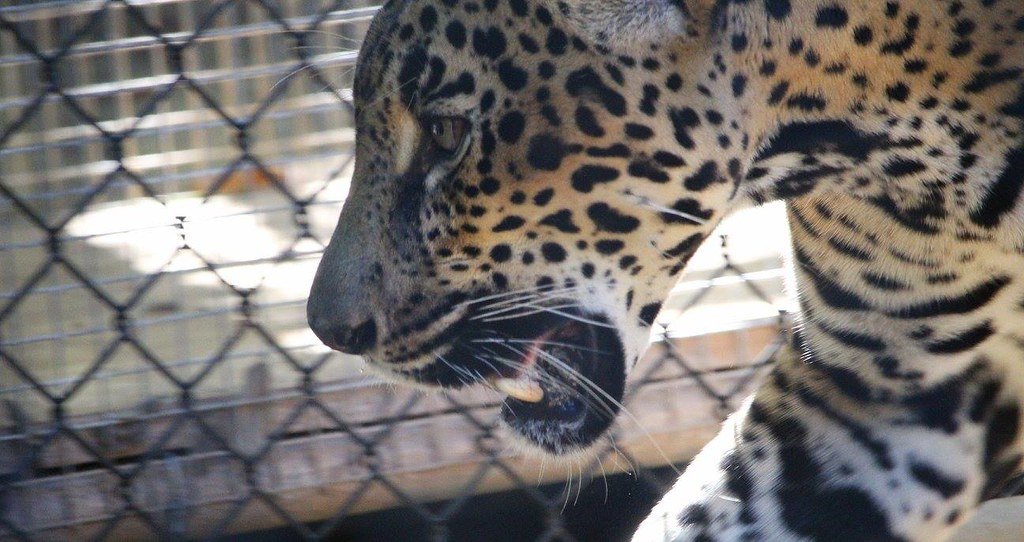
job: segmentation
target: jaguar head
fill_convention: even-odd
[[[365,357],[371,367],[407,383],[454,388],[472,384],[490,385],[508,397],[502,409],[503,420],[526,441],[551,454],[571,454],[589,448],[607,431],[621,406],[627,375],[648,344],[652,322],[686,262],[726,210],[752,150],[743,128],[735,80],[718,52],[729,45],[714,30],[717,14],[713,1],[627,0],[392,0],[376,15],[359,56],[354,85],[356,160],[351,190],[315,278],[308,304],[308,320],[316,335],[331,348]]]

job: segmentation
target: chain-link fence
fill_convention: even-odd
[[[484,390],[434,395],[380,386],[360,373],[358,360],[326,351],[306,327],[303,304],[315,267],[345,197],[352,158],[353,125],[347,100],[358,43],[375,9],[370,3],[348,0],[0,0],[0,539],[207,539],[274,527],[308,538],[334,538],[359,514],[399,507],[438,539],[448,538],[452,520],[473,513],[471,495],[511,490],[544,519],[538,539],[573,539],[561,513],[581,491],[614,472],[628,472],[660,494],[676,474],[648,468],[684,463],[715,431],[720,418],[735,408],[781,343],[781,274],[778,249],[785,245],[786,229],[772,207],[736,218],[733,230],[757,230],[702,249],[662,315],[663,336],[633,374],[625,415],[602,455],[567,467],[521,456],[501,438],[495,397]]]

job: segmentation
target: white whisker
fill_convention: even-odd
[[[603,461],[598,457],[597,463],[601,471],[604,484],[605,495],[604,496],[604,504],[607,504],[609,496],[609,486],[608,482],[607,473],[603,465]]]
[[[509,291],[480,297],[471,299],[463,302],[463,304],[474,304],[488,301],[508,296],[517,295],[531,292],[535,292],[547,288],[551,288],[550,284],[542,286],[537,286]]]
[[[360,46],[364,40],[351,37],[340,34],[322,30],[306,30],[302,32],[305,34],[321,34],[340,39],[344,41],[348,41],[357,46]]]
[[[582,397],[585,403],[606,415],[610,418],[614,418],[617,413],[610,405],[601,400],[601,398],[589,390],[584,390],[588,392]],[[547,376],[553,383],[552,385],[557,388],[562,388],[565,386],[556,377],[545,371],[539,371],[538,374]],[[590,381],[576,372],[576,375],[571,374],[567,375],[572,379],[576,380],[580,379]],[[506,347],[521,356],[525,356],[526,353],[506,345]],[[539,354],[544,351],[536,350]],[[544,352],[544,354],[550,355]]]
[[[268,92],[268,94],[272,94],[274,90],[289,79],[305,70],[309,69],[313,67],[313,65],[308,63],[304,63],[303,65],[296,69],[290,72],[284,76],[273,85]]]
[[[584,475],[583,470],[582,460],[578,459],[576,461],[578,471],[580,475],[579,482],[576,495],[574,502],[574,507],[578,505],[579,498],[581,494],[582,490],[583,482]]]
[[[708,223],[708,220],[689,213],[665,206],[658,203],[645,196],[635,194],[627,190],[620,193],[637,205],[643,207],[663,213],[678,217],[691,222],[697,225],[704,225]]]
[[[579,289],[578,285],[564,288],[540,291],[526,292],[513,298],[507,298],[478,308],[479,311],[486,311],[513,303],[517,303],[529,301],[547,301],[563,297]]]
[[[549,307],[533,305],[524,305],[523,308],[535,309],[529,312],[514,315],[491,318],[475,317],[473,319],[489,323],[499,321],[520,318],[541,312],[545,312],[557,315],[578,322],[608,329],[616,329],[613,325],[565,312],[559,309],[573,308],[578,305],[576,303],[553,307]]]
[[[476,320],[488,322],[524,317],[542,312],[552,308],[571,308],[576,306],[576,303],[566,303],[552,307],[546,307],[529,303],[522,303],[517,305],[474,316],[471,320]],[[507,313],[520,309],[534,309],[528,312],[509,315]],[[505,314],[499,318],[496,317]]]
[[[568,505],[568,503],[571,493],[572,483],[572,479],[573,473],[571,467],[571,463],[566,462],[567,474],[567,484],[565,490],[565,500],[560,513],[564,513]]]
[[[665,452],[655,440],[649,431],[629,409],[619,401],[615,399],[592,381],[581,374],[576,370],[563,361],[541,350],[537,350],[537,354],[541,356],[571,376],[584,386],[603,397],[613,405],[618,407],[629,419],[638,426],[655,449],[666,463],[671,465],[671,462]],[[679,475],[683,474],[672,465],[672,469]]]
[[[526,344],[530,345],[537,344],[548,346],[557,346],[579,350],[593,353],[604,354],[608,353],[599,349],[587,348],[580,345],[573,344],[555,341],[539,341],[524,339],[516,339],[510,338],[504,339],[500,338],[488,339],[475,339],[470,342],[490,344],[493,343],[501,344],[505,343],[520,344]]]

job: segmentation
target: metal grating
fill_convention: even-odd
[[[385,388],[360,374],[358,360],[327,352],[305,327],[304,302],[312,274],[346,194],[354,133],[347,98],[360,37],[376,9],[371,3],[345,0],[6,0],[0,11],[0,539],[215,539],[239,531],[284,526],[307,539],[330,538],[354,513],[404,506],[442,539],[473,493],[514,488],[546,512],[545,540],[572,540],[558,514],[578,491],[605,471],[634,471],[640,480],[662,489],[673,481],[652,475],[646,467],[685,461],[747,392],[782,341],[780,250],[787,236],[775,208],[735,220],[734,231],[760,224],[761,238],[736,234],[702,250],[662,315],[664,335],[635,373],[627,404],[636,420],[621,423],[606,451],[590,462],[573,465],[565,492],[540,490],[537,481],[563,480],[567,475],[511,451],[497,429],[496,398],[484,391],[448,396]]]

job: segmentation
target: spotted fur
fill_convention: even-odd
[[[1021,469],[1024,364],[1024,3],[1014,0],[477,0],[391,0],[375,18],[360,56],[355,85],[358,137],[354,185],[310,295],[310,324],[327,345],[368,357],[374,366],[408,382],[458,386],[489,370],[471,357],[441,364],[485,304],[498,311],[568,302],[616,333],[603,344],[626,362],[607,365],[604,376],[621,376],[644,351],[652,322],[688,259],[722,217],[739,208],[784,198],[792,233],[792,284],[802,309],[792,343],[779,355],[773,372],[640,527],[636,540],[942,540]],[[469,122],[464,145],[454,154],[437,151],[423,127],[432,116],[455,116]],[[550,440],[517,428],[553,453],[576,453],[590,440]]]

